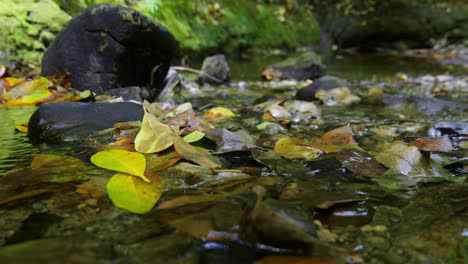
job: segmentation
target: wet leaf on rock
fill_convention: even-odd
[[[167,125],[160,122],[157,117],[156,117],[145,110],[145,112],[140,130],[135,139],[135,148],[138,152],[145,153],[152,153],[159,152],[166,149],[174,144],[174,134],[172,130],[178,131],[178,127],[174,127],[172,128]]]
[[[409,143],[408,146],[413,146],[417,147],[420,151],[437,152],[448,152],[453,151],[451,142],[448,136],[449,135],[444,135],[444,136],[436,138],[425,140],[417,140]]]
[[[141,179],[125,173],[117,173],[107,182],[106,186],[107,192],[114,205],[120,208],[122,208],[134,213],[143,214],[149,212],[154,206],[159,199],[164,190],[162,182],[159,177],[153,177],[151,183],[144,182]]]
[[[203,148],[197,147],[191,145],[185,141],[178,135],[173,131],[172,132],[174,135],[174,146],[176,151],[180,154],[186,159],[193,162],[198,164],[206,168],[217,168],[221,167],[219,160],[210,154],[207,150]]]
[[[230,119],[236,116],[232,111],[224,107],[215,107],[208,110],[208,111],[203,114],[204,118],[209,122],[218,122]]]
[[[226,152],[243,150],[244,148],[255,147],[255,139],[245,131],[241,130],[234,132],[232,132],[226,129],[220,128],[216,128],[210,132],[209,137],[215,140],[217,145],[216,152]]]
[[[91,162],[95,165],[99,167],[115,171],[126,173],[137,176],[149,183],[150,181],[144,174],[146,167],[146,161],[145,157],[140,153],[116,149],[111,149],[109,150],[101,151],[95,154],[91,158]]]
[[[277,104],[273,104],[269,106],[264,109],[276,120],[290,120],[292,117],[291,113],[287,111],[284,107]]]
[[[316,142],[314,143],[325,145],[357,145],[357,143],[354,139],[353,136],[353,132],[351,128],[347,126],[343,126],[338,128],[337,128],[327,132],[320,139],[316,140]]]
[[[360,101],[360,98],[357,96],[352,94],[350,89],[346,87],[342,87],[340,88],[336,88],[328,90],[318,90],[315,94],[315,96],[323,101],[325,105],[329,106],[344,105],[350,105],[348,104],[356,103]]]
[[[374,157],[377,161],[386,167],[393,169],[404,175],[408,175],[412,172],[420,170],[422,166],[421,162],[422,156],[419,150],[414,146],[409,146],[401,141],[395,141],[392,143],[387,143],[382,146],[380,152]]]

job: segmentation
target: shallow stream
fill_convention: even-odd
[[[269,64],[279,61],[281,57],[256,58],[246,61],[230,61],[232,73],[232,86],[200,87],[200,93],[189,98],[196,110],[216,105],[227,107],[238,115],[232,120],[216,123],[216,127],[245,132],[256,140],[255,148],[224,153],[220,155],[229,167],[244,172],[238,175],[224,174],[217,175],[164,173],[166,190],[156,207],[165,205],[142,216],[114,207],[105,192],[105,183],[112,173],[106,170],[75,168],[77,183],[25,186],[18,183],[26,198],[11,203],[2,195],[0,206],[0,263],[225,263],[398,263],[466,263],[468,259],[468,196],[466,135],[450,136],[454,151],[447,153],[431,153],[427,165],[414,165],[416,173],[390,173],[369,158],[380,152],[382,145],[398,140],[408,141],[427,136],[429,128],[439,121],[467,121],[466,113],[459,109],[432,114],[405,106],[394,108],[387,107],[377,98],[380,92],[391,95],[429,95],[443,90],[444,97],[459,103],[466,103],[468,86],[467,68],[448,68],[427,60],[393,56],[367,56],[349,55],[330,63],[326,73],[350,81],[353,92],[362,98],[358,104],[337,106],[320,106],[321,116],[306,120],[302,112],[293,118],[267,126],[266,131],[257,128],[265,119],[262,111],[254,111],[254,106],[271,99],[290,100],[301,83],[291,81],[261,82],[260,73]],[[32,112],[33,108],[0,108],[0,178],[16,175],[34,183],[29,174],[35,172],[41,177],[50,172],[63,174],[59,171],[28,171],[32,159],[37,153],[62,154],[70,151],[50,149],[46,146],[34,147],[29,143],[26,135],[15,130],[15,121],[24,121]],[[276,141],[285,136],[311,141],[334,129],[347,125],[354,131],[353,138],[361,149],[323,155],[316,159],[303,160],[279,158],[271,153]],[[90,153],[77,153],[78,158],[88,157]],[[45,190],[42,195],[31,194],[35,190]],[[77,176],[89,178],[88,185]],[[176,206],[180,199],[190,201]],[[74,174],[74,170],[66,170],[62,173]],[[86,168],[93,166],[88,162]]]

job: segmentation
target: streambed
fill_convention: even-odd
[[[380,103],[373,95],[363,96],[372,88],[390,95],[426,95],[442,89],[448,99],[466,104],[467,78],[465,69],[448,70],[436,63],[412,59],[385,57],[346,57],[331,64],[327,72],[352,82],[353,92],[360,95],[361,103],[344,106],[321,106],[320,122],[298,120],[260,130],[257,126],[263,122],[263,113],[254,111],[253,107],[269,99],[281,100],[292,97],[300,83],[288,81],[273,83],[261,82],[259,76],[262,68],[280,58],[258,59],[232,62],[233,81],[230,87],[200,87],[201,94],[184,94],[197,110],[211,105],[228,107],[239,116],[215,126],[245,131],[256,139],[258,149],[228,153],[222,155],[234,168],[252,168],[257,170],[239,178],[210,177],[211,185],[202,175],[183,176],[167,183],[167,189],[159,203],[166,203],[187,195],[194,197],[216,196],[213,200],[206,198],[177,207],[155,210],[145,215],[136,215],[115,207],[102,191],[102,187],[113,172],[94,168],[84,172],[92,184],[79,187],[74,184],[55,186],[60,189],[39,196],[9,204],[0,208],[0,262],[41,263],[246,263],[283,263],[279,256],[295,256],[306,263],[462,263],[468,259],[468,184],[466,180],[466,137],[451,136],[454,149],[450,154],[436,153],[431,154],[445,173],[430,173],[413,178],[383,173],[374,178],[354,172],[339,162],[335,156],[323,156],[316,160],[292,160],[267,156],[263,150],[272,149],[276,141],[285,135],[310,141],[337,127],[350,126],[358,145],[372,156],[377,154],[382,143],[427,136],[429,128],[441,121],[466,121],[466,113],[459,109],[433,114],[408,108],[390,108]],[[1,136],[0,177],[25,170],[36,153],[73,155],[72,151],[32,147],[24,134],[14,131],[14,121],[30,114],[32,109],[0,109],[3,125]],[[73,153],[83,159],[90,153]],[[357,158],[348,153],[345,158]]]

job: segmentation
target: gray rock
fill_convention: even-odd
[[[467,67],[468,67],[468,58],[451,58],[449,59],[445,59],[440,61],[441,64],[457,65],[461,65]]]
[[[345,81],[337,77],[333,76],[324,76],[320,78],[315,80],[312,84],[299,90],[296,95],[297,99],[307,101],[311,101],[318,100],[320,99],[315,97],[315,93],[319,90],[329,90],[334,88],[347,87],[348,87],[348,83]]]
[[[268,67],[263,72],[264,77],[268,79],[289,79],[300,80],[315,79],[320,77],[324,74],[325,70],[324,66],[322,65],[320,56],[312,52],[305,52],[296,57],[289,58],[279,63],[272,65]]]
[[[382,98],[383,103],[389,107],[394,108],[398,108],[404,105],[409,105],[413,107],[417,111],[424,114],[429,115],[433,115],[442,114],[447,112],[451,112],[464,111],[468,109],[468,104],[466,104],[435,98],[423,96],[415,96],[407,98],[403,96],[398,95],[394,96],[386,96]]]
[[[428,131],[428,135],[431,137],[439,137],[445,135],[453,135],[468,134],[468,122],[458,121],[441,121],[443,122],[438,122],[431,127]]]
[[[98,4],[85,9],[66,26],[47,50],[42,61],[42,75],[46,76],[58,73],[72,72],[71,81],[73,88],[80,90],[90,90],[94,92],[101,93],[111,89],[130,86],[145,86],[153,82],[153,96],[157,95],[169,68],[170,62],[175,53],[176,47],[176,42],[173,36],[166,28],[135,10],[111,4]]]
[[[125,87],[112,89],[105,92],[104,95],[114,97],[121,97],[123,100],[128,101],[132,100],[135,101],[139,102],[143,102],[142,94],[143,90],[141,87],[135,86],[128,86],[130,87]]]
[[[94,103],[72,102],[65,102],[61,103],[54,103],[46,104],[38,108],[29,121],[29,129],[28,136],[34,144],[45,142],[55,144],[67,142],[77,142],[84,141],[95,132],[110,128],[116,123],[141,120],[143,116],[143,111],[140,105],[126,102],[122,103]]]
[[[200,82],[204,84],[218,85],[229,81],[230,77],[230,69],[225,56],[221,54],[216,55],[205,58],[202,65],[201,71],[209,75],[209,76],[205,75],[200,75]],[[209,77],[214,77],[215,79]]]

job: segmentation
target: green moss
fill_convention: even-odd
[[[0,27],[0,35],[3,37],[0,43],[0,59],[12,60],[33,61],[38,62],[43,53],[53,37],[71,17],[64,12],[51,0],[43,0],[39,1],[29,0],[20,1],[0,0],[0,21],[2,21],[2,27]]]

